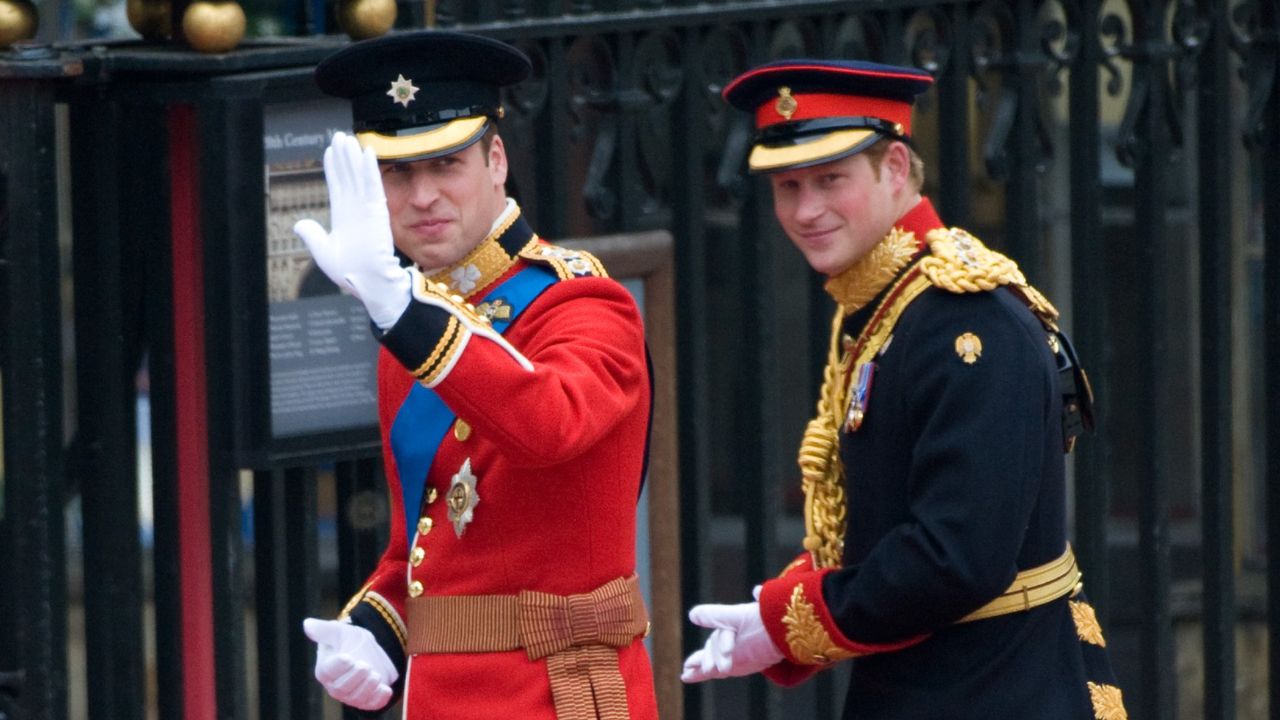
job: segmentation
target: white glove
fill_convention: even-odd
[[[372,149],[362,149],[354,137],[338,131],[324,154],[324,167],[329,196],[331,231],[327,233],[314,219],[303,219],[294,224],[294,231],[305,243],[321,270],[337,285],[361,300],[374,323],[385,330],[393,326],[409,305],[411,297],[411,278],[407,269],[401,267],[395,255],[388,208],[375,153]]]
[[[384,650],[380,647],[370,631],[348,622],[308,618],[303,621],[304,633],[317,644],[316,678],[333,698],[341,703],[363,710],[372,711],[385,707],[392,697],[391,684],[397,680],[398,672]]]
[[[783,660],[784,656],[775,645],[764,626],[758,602],[760,585],[752,592],[757,602],[730,605],[716,604],[697,605],[690,610],[689,618],[696,625],[713,630],[703,649],[694,652],[684,662],[681,680],[687,683],[701,682],[706,680],[747,675],[759,672]]]

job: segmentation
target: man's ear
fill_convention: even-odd
[[[488,164],[493,182],[496,187],[503,188],[507,179],[508,171],[507,157],[501,136],[495,134],[489,146],[488,155]]]
[[[911,167],[911,151],[903,141],[892,141],[881,162],[882,171],[887,173],[894,192],[898,192],[907,186]]]

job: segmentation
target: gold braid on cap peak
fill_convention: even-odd
[[[804,516],[806,532],[802,547],[812,555],[816,568],[839,567],[842,560],[847,511],[842,466],[839,455],[840,413],[846,402],[848,389],[844,380],[851,358],[848,353],[841,353],[841,337],[845,308],[838,305],[833,324],[831,342],[815,416],[807,425],[798,456],[805,499]]]

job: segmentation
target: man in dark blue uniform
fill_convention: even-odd
[[[807,428],[799,457],[806,500],[804,554],[757,590],[755,603],[693,607],[692,622],[713,630],[705,646],[685,660],[686,683],[761,672],[781,684],[792,685],[840,660],[853,662],[844,718],[1014,718],[1117,720],[1127,716],[1109,666],[1103,638],[1066,536],[1064,457],[1089,419],[1088,385],[1057,322],[1058,312],[1025,279],[1015,264],[961,229],[945,227],[920,191],[924,169],[909,144],[912,102],[933,80],[916,69],[857,62],[801,60],[770,63],[739,76],[723,92],[729,104],[755,114],[757,133],[749,161],[751,171],[769,174],[777,220],[812,267],[828,277],[825,288],[838,304],[817,414]]]

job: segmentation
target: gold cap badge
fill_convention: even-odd
[[[409,104],[415,100],[416,93],[421,89],[412,84],[411,80],[405,78],[402,74],[398,74],[398,78],[390,83],[390,88],[386,94],[392,98],[393,102],[401,104],[407,108]]]
[[[966,332],[955,339],[955,349],[958,356],[967,364],[971,364],[975,363],[982,353],[982,342],[978,336],[970,332]]]
[[[779,87],[779,97],[775,104],[775,108],[776,112],[787,120],[790,120],[792,116],[798,108],[798,103],[795,98],[791,95],[791,89],[786,86]]]

